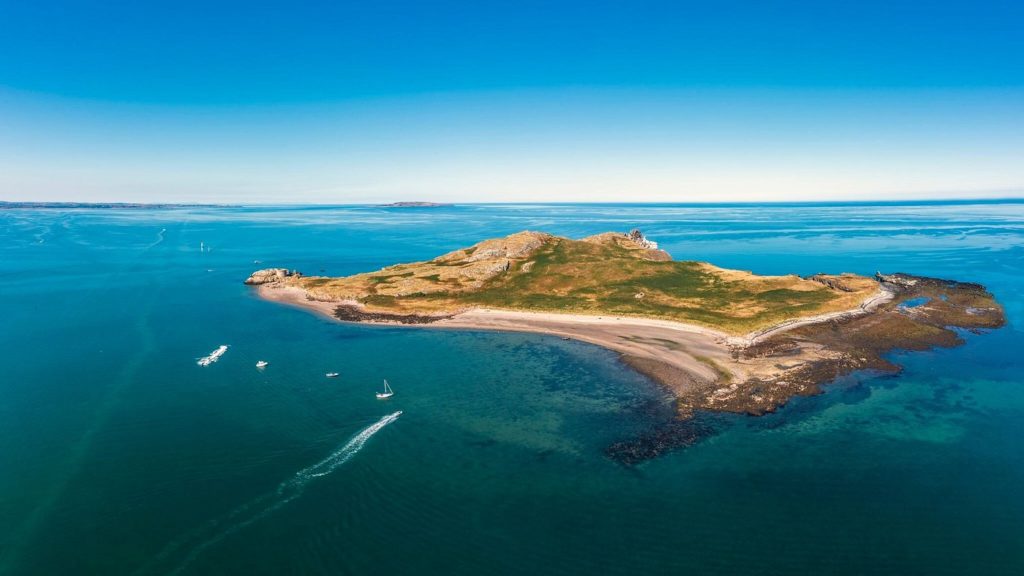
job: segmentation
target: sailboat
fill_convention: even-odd
[[[395,394],[389,385],[386,379],[384,381],[384,391],[375,393],[378,399],[385,399],[389,398]]]

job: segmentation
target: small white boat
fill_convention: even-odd
[[[384,381],[384,392],[376,392],[376,399],[385,399],[389,398],[395,394],[389,385],[386,379]]]
[[[217,362],[222,355],[227,351],[228,347],[227,345],[222,345],[208,355],[198,360],[197,363],[200,366],[208,366],[213,363]]]
[[[335,372],[330,372],[325,374],[325,376],[328,378],[335,378],[339,376],[339,373]]]
[[[269,365],[269,362],[262,360],[261,360],[256,363],[256,367],[259,368],[263,368]]]

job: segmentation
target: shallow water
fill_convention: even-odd
[[[657,206],[500,205],[418,209],[359,207],[272,207],[135,211],[0,211],[0,574],[410,573],[651,573],[1018,574],[1024,571],[1024,349],[1024,203],[937,203],[922,205]],[[488,238],[529,228],[576,237],[637,226],[678,259],[696,259],[767,274],[896,271],[982,282],[1006,307],[1009,327],[968,340],[962,348],[894,356],[907,370],[894,379],[847,378],[766,418],[730,417],[721,435],[631,469],[607,460],[601,450],[668,417],[672,404],[662,391],[599,348],[544,336],[343,325],[254,298],[240,280],[257,267],[284,266],[315,274],[347,274],[429,257]],[[200,368],[195,361],[224,343],[231,347],[217,363]],[[382,403],[373,396],[386,376],[396,396]]]

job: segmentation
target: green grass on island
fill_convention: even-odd
[[[744,333],[792,318],[854,308],[878,289],[874,279],[852,275],[802,277],[794,276],[758,276],[748,272],[722,269],[703,262],[673,260],[666,252],[656,249],[640,235],[608,233],[577,240],[536,232],[521,232],[504,238],[494,239],[423,262],[393,265],[378,271],[339,278],[314,277],[288,278],[287,282],[302,286],[314,299],[358,301],[370,312],[401,314],[449,314],[473,308],[485,308],[666,319],[702,325],[733,333]]]

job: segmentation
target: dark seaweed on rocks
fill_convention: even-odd
[[[353,322],[370,322],[407,324],[411,325],[416,324],[429,324],[444,319],[451,318],[451,315],[424,315],[408,314],[404,315],[367,312],[356,306],[350,305],[341,305],[335,308],[334,314],[336,318],[342,321]]]
[[[605,449],[605,454],[615,461],[627,466],[632,466],[660,456],[667,452],[680,448],[690,446],[716,433],[718,428],[708,415],[696,415],[685,419],[676,418],[649,431],[636,438],[614,443]]]

